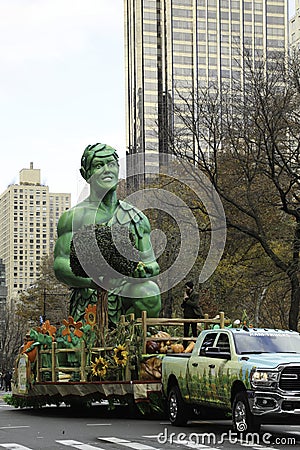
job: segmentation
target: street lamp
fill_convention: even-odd
[[[46,319],[46,288],[44,288],[43,293],[43,315],[42,317],[44,323]]]
[[[44,288],[43,291],[43,315],[41,316],[42,322],[45,322],[46,318],[46,299],[47,295],[58,296],[64,297],[67,295],[63,293],[49,292],[46,291],[46,288]]]

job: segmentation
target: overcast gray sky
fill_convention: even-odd
[[[49,185],[51,192],[72,192],[72,204],[76,203],[82,189],[79,171],[81,153],[87,145],[99,142],[110,144],[118,149],[120,156],[125,156],[125,113],[123,0],[0,0],[0,141],[2,161],[0,165],[0,193],[4,191],[9,183],[19,183],[19,171],[33,162],[35,168],[41,168],[42,183]],[[289,3],[294,11],[294,0]]]
[[[2,160],[0,167],[0,193],[4,191],[9,183],[19,183],[19,171],[33,162],[35,168],[41,168],[42,183],[49,185],[51,192],[71,192],[73,204],[81,190],[79,170],[81,153],[88,144],[103,142],[116,147],[121,155],[125,155],[125,124],[123,22],[123,0],[0,0],[0,140]]]

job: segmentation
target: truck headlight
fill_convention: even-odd
[[[264,370],[260,370],[256,369],[252,371],[250,379],[251,379],[251,384],[256,387],[268,387],[275,386],[279,378],[279,372]]]

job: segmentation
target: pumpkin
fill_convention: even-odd
[[[175,353],[182,353],[184,350],[184,346],[182,344],[176,343],[171,345],[171,350]]]
[[[159,338],[169,338],[171,337],[169,333],[163,331],[159,331],[152,337]]]
[[[26,352],[34,342],[32,339],[31,341],[27,341],[23,346],[21,352],[27,354],[29,361],[32,363],[36,360],[37,350],[35,346],[30,352]]]

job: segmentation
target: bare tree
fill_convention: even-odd
[[[244,69],[244,84],[233,86],[228,89],[200,89],[186,97],[178,92],[182,103],[174,108],[175,122],[174,133],[169,140],[173,153],[181,158],[191,160],[208,177],[221,198],[226,212],[227,226],[258,243],[276,269],[282,273],[289,284],[290,298],[288,324],[290,328],[296,330],[298,326],[300,298],[299,271],[300,229],[299,176],[300,125],[299,116],[300,85],[299,70],[295,59],[288,61],[273,58],[268,68],[264,60],[254,62],[249,56]]]
[[[1,339],[0,344],[1,351],[0,354],[0,368],[6,370],[10,370],[13,368],[14,362],[21,346],[27,329],[28,324],[26,320],[15,320],[15,313],[12,307],[6,306],[4,309],[4,315],[3,326],[0,338]]]
[[[62,319],[66,318],[69,312],[69,289],[56,279],[53,268],[53,255],[49,255],[44,257],[40,268],[41,272],[40,276],[33,285],[21,294],[19,303],[16,308],[16,313],[17,317],[27,319],[31,326],[35,326],[39,324],[41,320],[49,319],[53,323],[60,323]]]

